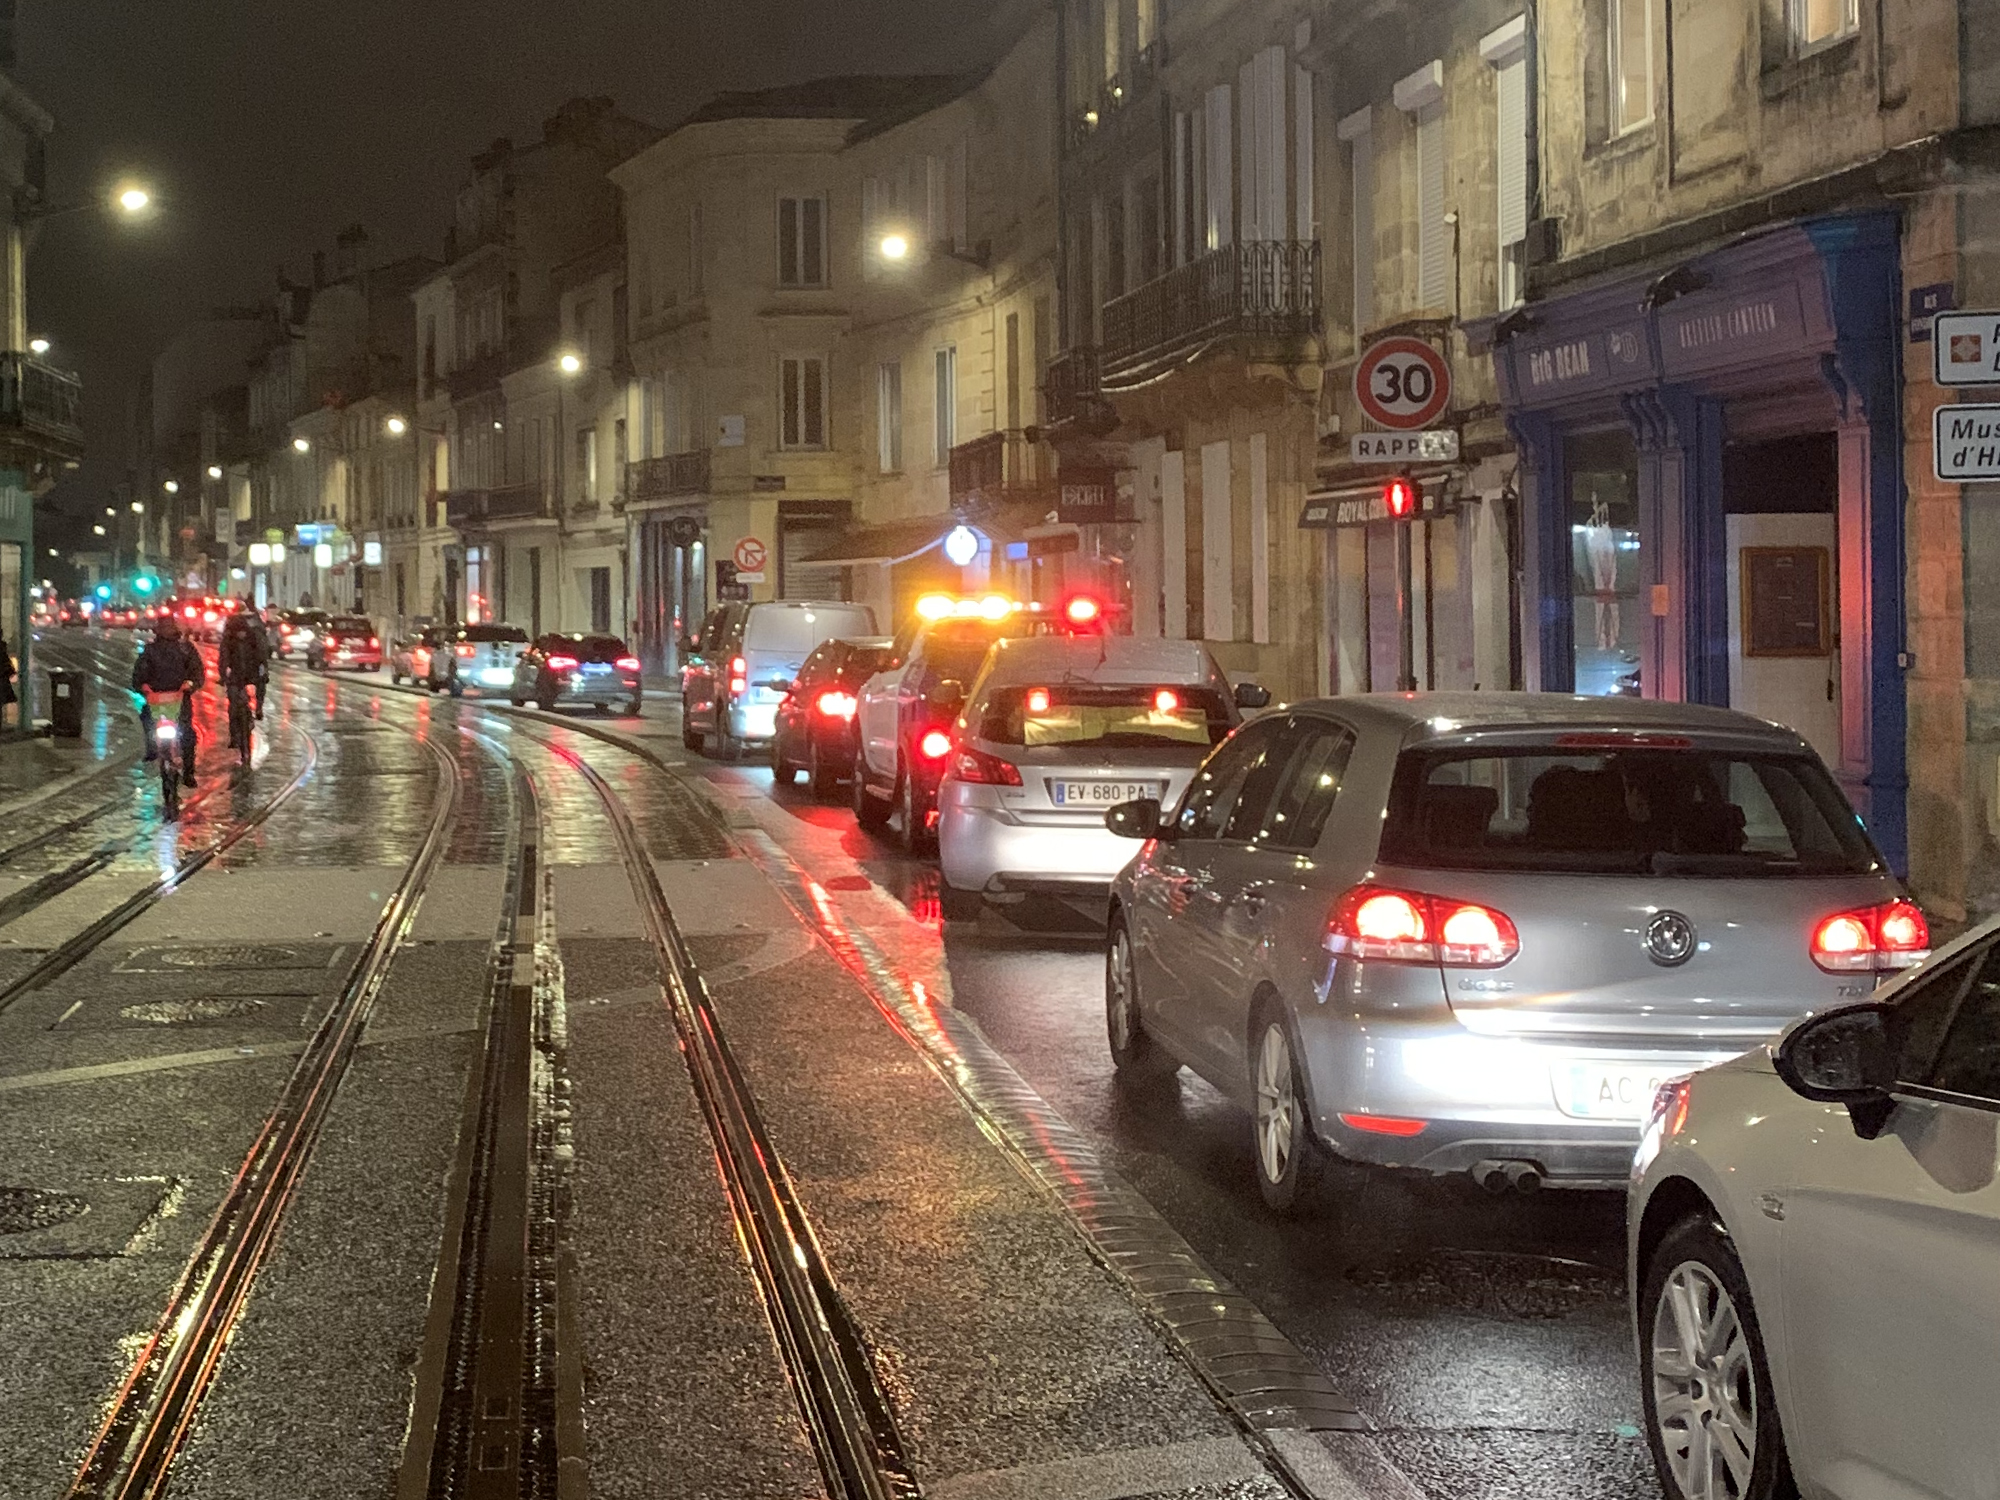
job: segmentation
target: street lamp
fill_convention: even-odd
[[[49,340],[43,337],[34,337],[29,342],[29,351],[38,357],[46,355],[50,351],[51,345]]]
[[[167,479],[162,486],[163,491],[168,494],[178,494],[180,487],[177,480],[173,479]]]
[[[115,508],[111,507],[106,507],[105,514],[108,517],[115,517],[116,513]]]
[[[104,525],[100,524],[93,525],[93,534],[101,537],[106,535],[106,529]]]
[[[137,184],[128,184],[119,191],[116,200],[120,209],[128,214],[136,214],[144,212],[152,204],[152,197],[148,190]]]
[[[558,367],[562,374],[572,376],[580,374],[584,367],[584,362],[581,356],[575,353],[566,351],[559,356]]]
[[[223,471],[220,465],[211,465],[207,466],[206,473],[208,478],[212,480],[220,480],[223,476]]]
[[[880,242],[880,251],[885,260],[900,261],[908,255],[910,246],[907,237],[900,233],[885,234]]]
[[[295,452],[302,454],[308,453],[312,446],[309,440],[303,436],[297,436],[292,441],[292,446]]]
[[[143,514],[145,509],[144,502],[137,500],[131,502],[130,510],[135,514]]]
[[[408,429],[408,423],[404,418],[398,415],[392,415],[385,421],[385,427],[388,433],[393,436],[402,436]]]

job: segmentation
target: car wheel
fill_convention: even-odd
[[[732,735],[729,729],[726,710],[718,706],[716,710],[712,754],[718,759],[729,762],[735,761],[741,753],[741,742]]]
[[[1321,1173],[1322,1149],[1312,1131],[1304,1090],[1290,1032],[1279,1013],[1268,1007],[1259,1010],[1253,1031],[1252,1074],[1254,1083],[1253,1150],[1258,1186],[1267,1206],[1283,1216],[1299,1212],[1307,1205]]]
[[[900,846],[907,855],[920,856],[930,851],[934,844],[933,834],[925,827],[924,814],[918,804],[913,776],[905,769],[899,780],[899,791],[897,802],[900,814]]]
[[[800,771],[799,767],[787,761],[783,755],[780,740],[775,734],[771,744],[771,762],[775,784],[785,786],[795,785]]]
[[[869,830],[878,830],[886,824],[893,811],[893,802],[875,796],[868,786],[863,768],[857,759],[853,780],[852,804],[859,826]]]
[[[551,693],[543,693],[538,695],[536,700],[537,706],[543,713],[553,713],[557,705],[557,697]]]
[[[821,800],[831,800],[837,791],[839,778],[832,768],[827,764],[817,738],[809,734],[808,749],[810,783],[814,795]]]
[[[454,698],[462,698],[464,690],[461,681],[454,675],[448,682],[449,693]]]
[[[939,890],[941,914],[947,923],[967,923],[977,921],[986,906],[983,892],[975,890],[965,890],[951,886],[947,881],[941,881]]]
[[[1726,1234],[1707,1215],[1684,1220],[1669,1231],[1654,1250],[1642,1275],[1639,1325],[1643,1341],[1642,1397],[1646,1429],[1661,1487],[1670,1500],[1794,1500],[1797,1494],[1785,1451],[1766,1353],[1741,1262]]]
[[[642,716],[642,699],[635,697],[628,704],[626,710],[627,716],[637,718]]]
[[[1141,1021],[1135,956],[1127,924],[1122,917],[1115,917],[1110,926],[1106,957],[1106,1014],[1108,1039],[1118,1084],[1155,1088],[1176,1076],[1181,1064],[1145,1032]]]

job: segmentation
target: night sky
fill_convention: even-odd
[[[53,357],[85,378],[89,458],[55,494],[67,512],[87,516],[122,476],[137,376],[167,337],[212,307],[265,300],[281,264],[299,281],[310,275],[311,254],[350,222],[367,226],[377,259],[439,250],[453,195],[471,155],[502,134],[525,144],[565,97],[608,93],[626,113],[664,128],[713,92],[850,72],[956,71],[998,53],[998,0],[324,0],[21,0],[16,79],[58,122],[50,147],[50,200],[70,203],[128,171],[156,186],[163,210],[143,227],[84,213],[46,223],[29,261],[30,330],[54,341]]]

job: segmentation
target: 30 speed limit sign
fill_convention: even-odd
[[[1450,403],[1450,373],[1443,356],[1430,345],[1415,338],[1399,336],[1377,341],[1364,352],[1355,372],[1355,394],[1364,414],[1382,427],[1399,430],[1422,429],[1439,417]]]

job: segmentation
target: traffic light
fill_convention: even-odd
[[[95,589],[96,596],[101,600],[110,600],[113,591],[109,583],[99,583]]]
[[[1421,507],[1423,492],[1420,483],[1407,475],[1397,475],[1388,480],[1383,491],[1386,512],[1389,519],[1403,521],[1413,519]]]
[[[142,596],[147,596],[151,594],[156,586],[155,581],[150,575],[140,574],[135,576],[132,582],[133,589]]]

